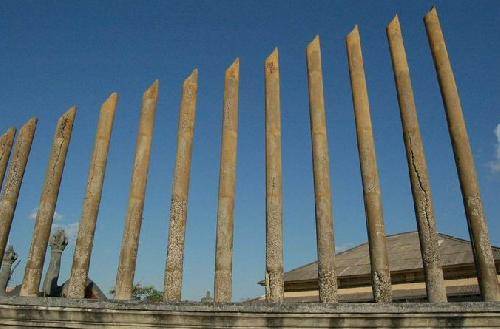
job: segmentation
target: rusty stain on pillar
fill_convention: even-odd
[[[319,300],[324,303],[332,303],[338,301],[337,292],[337,281],[335,271],[335,252],[333,226],[333,218],[331,185],[329,152],[323,90],[323,79],[321,57],[320,40],[318,35],[307,47],[307,64],[310,117],[312,144],[315,199],[316,232],[317,238],[318,268]]]
[[[136,266],[136,261],[145,200],[145,195],[148,177],[152,141],[155,123],[155,117],[159,94],[159,80],[157,80],[144,92],[142,103],[141,115],[136,144],[136,150],[127,213],[123,238],[121,246],[119,265],[117,273],[115,289],[115,298],[119,300],[128,300],[132,298],[133,284]]]
[[[277,47],[265,61],[265,90],[266,136],[266,278],[268,278],[268,283],[266,286],[266,297],[269,302],[279,302],[283,301],[284,295],[284,272],[283,249],[283,234],[282,221],[283,214],[282,195],[283,191],[282,184],[282,143],[281,120],[280,87],[279,55]]]
[[[38,119],[32,118],[21,128],[15,142],[9,169],[6,180],[0,198],[0,255],[4,254],[10,231],[12,222],[17,204],[19,193],[22,183],[25,170],[28,160],[37,124]]]
[[[61,181],[65,164],[66,157],[72,133],[74,120],[76,115],[76,107],[72,107],[59,119],[57,124],[44,184],[37,213],[33,238],[25,270],[25,273],[20,293],[20,296],[36,296],[38,295],[44,262],[49,239]]]
[[[357,140],[363,188],[363,193],[370,255],[373,297],[376,302],[392,302],[391,281],[387,249],[380,182],[376,155],[376,151],[371,118],[369,99],[366,82],[359,30],[357,26],[347,35],[346,44],[348,56],[350,79],[351,77],[352,95],[355,117]]]
[[[164,282],[164,301],[177,302],[181,300],[183,273],[184,247],[188,204],[188,196],[190,177],[193,139],[195,122],[196,106],[198,87],[198,71],[196,68],[189,77],[184,81],[178,128],[177,153],[171,202],[169,233],[168,238],[167,257]]]
[[[236,178],[238,127],[239,59],[236,59],[232,65],[226,70],[225,79],[224,105],[223,112],[223,124],[219,184],[219,194],[217,216],[216,251],[215,260],[214,298],[216,303],[231,302],[232,294],[232,267],[233,241],[234,213]]]
[[[448,128],[450,136],[465,209],[478,277],[481,294],[485,301],[496,301],[500,300],[497,275],[488,232],[488,228],[481,198],[479,185],[474,160],[466,127],[460,98],[442,30],[436,8],[432,8],[424,19],[429,43],[433,57],[447,118]]]
[[[410,73],[405,50],[402,33],[398,17],[396,16],[387,27],[387,35],[389,42],[400,111],[400,115],[403,128],[403,137],[405,145],[415,213],[417,221],[423,265],[426,283],[427,297],[429,302],[447,302],[446,292],[440,260],[438,238],[430,181],[424,149],[412,87]]]
[[[7,166],[15,136],[16,130],[15,128],[9,128],[0,138],[0,190],[2,185]]]
[[[118,93],[112,93],[104,103],[101,108],[94,148],[88,178],[86,194],[83,207],[73,259],[70,278],[68,284],[67,297],[74,298],[84,298],[86,285],[87,281],[90,261],[93,246],[94,236],[101,198],[106,168],[111,135],[118,99]]]

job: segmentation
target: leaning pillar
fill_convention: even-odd
[[[219,193],[217,217],[217,230],[215,264],[214,297],[216,303],[231,302],[232,294],[232,257],[233,243],[234,211],[236,180],[237,148],[238,132],[238,101],[239,79],[239,59],[236,59],[234,63],[227,69],[225,77],[225,85],[222,140],[219,185]]]
[[[6,170],[11,151],[12,146],[14,141],[14,137],[16,132],[16,128],[10,128],[7,132],[0,136],[0,190],[2,185],[2,184]]]
[[[362,178],[364,202],[368,235],[372,282],[372,292],[376,302],[392,302],[391,279],[387,250],[379,174],[378,170],[368,94],[362,54],[360,37],[357,25],[351,33],[347,36],[346,41],[352,89],[352,96],[354,106],[357,140]]]
[[[63,229],[59,229],[54,233],[50,239],[49,244],[51,248],[51,256],[48,268],[47,269],[43,283],[43,287],[42,291],[44,296],[55,296],[58,292],[58,287],[57,283],[59,278],[61,262],[62,254],[68,244],[68,239],[66,234]]]
[[[403,133],[414,205],[420,241],[420,245],[426,282],[427,296],[429,302],[447,302],[446,292],[440,260],[438,238],[430,182],[425,154],[417,114],[411,82],[409,67],[407,62],[401,29],[397,15],[387,27],[387,34],[389,42],[395,80],[397,89]]]
[[[178,129],[177,152],[171,203],[167,258],[164,282],[164,300],[170,302],[177,302],[181,300],[183,273],[184,247],[186,223],[187,217],[188,195],[190,176],[193,138],[194,136],[195,116],[198,86],[198,71],[196,68],[189,77],[184,82]]]
[[[136,145],[136,151],[126,220],[124,233],[121,248],[119,264],[116,281],[115,292],[115,298],[119,300],[128,300],[132,298],[133,282],[135,272],[139,238],[143,216],[144,202],[149,168],[151,148],[159,90],[159,82],[157,79],[146,91],[143,96],[140,124]]]
[[[279,56],[277,47],[266,60],[265,65],[266,131],[266,277],[268,280],[266,287],[266,297],[269,302],[279,302],[283,301],[284,295],[284,272],[283,249],[283,233],[282,220],[283,214],[282,195],[283,191],[282,184],[281,118],[280,95],[280,85]]]
[[[32,296],[36,297],[38,294],[45,258],[46,251],[49,239],[60,186],[69,144],[70,143],[76,112],[76,107],[71,107],[59,120],[57,125],[53,143],[46,177],[37,213],[34,233],[28,258],[21,290],[19,296]]]
[[[485,301],[496,301],[500,300],[497,275],[486,222],[474,160],[463,114],[462,107],[453,71],[451,65],[436,8],[432,8],[430,12],[424,18],[428,39],[433,57],[447,118],[449,132],[451,139],[468,225],[474,255],[480,290]]]
[[[24,174],[31,148],[32,143],[36,129],[38,119],[32,118],[21,128],[18,135],[15,143],[10,166],[6,181],[0,197],[0,255],[4,254],[8,239],[11,227]]]
[[[118,94],[112,93],[102,106],[97,131],[95,143],[88,179],[86,196],[84,201],[83,210],[78,232],[74,254],[70,278],[68,284],[67,297],[74,298],[84,298],[89,268],[93,245],[94,236],[101,198],[111,135],[118,98]]]
[[[333,219],[331,186],[329,153],[323,90],[323,81],[320,42],[319,35],[307,46],[307,59],[308,81],[310,115],[311,127],[314,179],[315,199],[315,208],[317,243],[318,259],[318,272],[319,298],[321,302],[326,303],[337,302],[337,281],[335,271],[335,253],[333,227]]]

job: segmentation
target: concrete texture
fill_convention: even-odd
[[[283,300],[284,296],[283,224],[283,199],[282,166],[282,147],[280,85],[280,81],[279,58],[278,49],[275,49],[265,61],[265,94],[266,132],[266,280],[266,297],[269,302],[279,302]]]
[[[430,181],[424,149],[413,92],[409,68],[406,56],[401,28],[397,15],[387,27],[387,35],[389,43],[400,111],[400,115],[403,129],[403,138],[405,146],[415,212],[420,241],[420,245],[424,268],[428,300],[432,302],[446,302],[446,294],[439,252],[438,237]]]
[[[4,255],[11,227],[12,222],[17,204],[19,193],[22,183],[25,170],[28,160],[38,120],[36,118],[32,118],[21,128],[17,137],[14,148],[8,174],[0,196],[0,255]]]
[[[195,124],[197,95],[198,89],[198,71],[196,68],[184,82],[178,129],[177,153],[172,194],[170,216],[170,221],[168,237],[167,257],[164,282],[164,300],[173,302],[180,301],[181,297],[183,273],[184,247],[188,205],[188,199],[194,130]]]
[[[308,85],[311,128],[314,180],[315,200],[315,209],[317,244],[318,260],[318,274],[320,301],[328,303],[337,301],[337,281],[335,271],[335,263],[334,258],[335,252],[333,228],[333,217],[329,151],[327,134],[326,117],[323,90],[323,79],[320,42],[319,36],[316,36],[314,40],[308,45],[306,53],[307,58]]]
[[[33,237],[20,293],[21,296],[37,296],[38,294],[46,252],[49,240],[61,182],[67,153],[71,138],[76,112],[76,107],[72,107],[66,113],[62,115],[58,121],[53,142],[44,184],[37,213]]]
[[[0,278],[0,296],[4,296],[13,271],[12,267],[14,263],[18,258],[17,254],[12,246],[9,246],[6,251],[4,255],[1,263]]]
[[[95,144],[89,171],[86,194],[83,207],[73,259],[70,278],[67,290],[67,297],[74,298],[83,298],[85,295],[85,289],[87,285],[88,274],[93,245],[95,229],[97,220],[105,175],[107,161],[112,129],[118,100],[118,94],[112,93],[102,106],[96,135]]]
[[[0,190],[2,185],[7,166],[15,136],[16,128],[9,128],[0,138]]]
[[[346,44],[347,49],[356,127],[357,143],[359,155],[363,189],[363,194],[369,245],[373,294],[375,302],[391,302],[392,298],[391,287],[391,277],[389,268],[381,192],[374,137],[370,111],[370,107],[365,75],[359,30],[357,26],[347,35]]]
[[[471,147],[465,123],[461,102],[447,50],[445,41],[436,8],[432,8],[424,19],[425,25],[438,79],[446,113],[447,122],[455,159],[471,241],[473,249],[481,292],[486,301],[500,301],[500,294],[496,276],[496,271],[488,232],[488,228],[482,202],[477,174]]]
[[[411,303],[391,304],[332,304],[310,303],[253,305],[184,303],[172,304],[148,304],[109,302],[54,298],[28,298],[17,297],[11,298],[1,297],[0,302],[0,324],[14,328],[142,328],[352,328],[500,328],[500,302],[476,303],[461,303],[415,304]]]
[[[232,65],[226,70],[223,115],[223,124],[219,182],[219,194],[217,216],[216,251],[215,262],[214,297],[216,302],[231,302],[232,294],[232,269],[234,214],[236,178],[238,128],[239,72],[239,59],[236,59]]]
[[[120,257],[115,286],[116,293],[115,298],[122,300],[126,300],[131,299],[132,294],[139,240],[143,216],[143,212],[145,200],[145,193],[147,184],[150,160],[151,147],[155,122],[155,118],[159,94],[159,82],[157,79],[145,92],[143,96],[140,122],[136,145],[136,150],[133,170],[125,228],[121,248]]]

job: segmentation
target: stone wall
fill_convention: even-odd
[[[0,326],[11,328],[229,328],[406,328],[500,328],[500,302],[421,304],[406,303],[402,304],[327,304],[311,303],[289,304],[260,304],[256,305],[246,304],[210,304],[188,303],[164,304],[142,304],[131,302],[77,300],[57,298],[41,298],[5,297],[0,299]]]

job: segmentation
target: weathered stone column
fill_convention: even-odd
[[[73,259],[72,268],[67,290],[67,297],[74,298],[84,298],[89,268],[93,245],[94,236],[101,198],[111,135],[118,99],[118,94],[112,93],[104,103],[101,108],[94,149],[89,172],[86,195],[84,202]]]
[[[401,120],[403,128],[403,137],[405,145],[408,167],[420,241],[420,245],[426,281],[427,296],[429,302],[447,302],[446,292],[440,260],[437,230],[430,183],[423,143],[420,131],[408,64],[398,17],[396,16],[387,27],[387,32],[391,53],[395,81],[397,89]]]
[[[188,196],[191,166],[192,148],[194,133],[196,106],[198,86],[198,71],[196,68],[189,77],[184,82],[178,129],[177,154],[171,203],[167,258],[164,282],[164,300],[171,302],[176,302],[181,300],[183,273],[184,247],[186,223],[187,218]]]
[[[135,159],[134,163],[128,208],[123,238],[121,248],[119,266],[117,274],[115,290],[115,298],[121,300],[128,300],[132,298],[133,282],[135,272],[138,247],[144,206],[144,202],[149,169],[151,147],[153,136],[155,117],[159,92],[159,82],[157,79],[146,91],[143,96],[140,124],[137,138]]]
[[[7,132],[0,136],[0,190],[2,185],[2,184],[10,155],[11,150],[14,140],[16,129],[11,127]]]
[[[446,113],[447,121],[455,158],[463,199],[476,266],[481,294],[486,301],[498,301],[500,297],[494,260],[488,233],[488,228],[481,198],[479,185],[473,156],[465,123],[460,99],[454,75],[449,58],[442,30],[436,9],[432,8],[424,19],[430,46],[435,66]]]
[[[359,30],[357,26],[347,36],[346,41],[352,90],[352,94],[355,116],[358,149],[363,188],[363,193],[370,254],[373,296],[376,302],[392,302],[391,281],[387,249],[380,182],[376,156],[376,151],[371,118],[369,100],[366,82]]]
[[[76,112],[76,107],[73,107],[58,120],[45,181],[37,213],[33,238],[26,266],[22,287],[20,292],[20,296],[37,296],[38,294],[45,258],[46,251],[49,239],[61,181],[68,149],[71,138]]]
[[[12,223],[25,170],[28,160],[34,135],[36,130],[37,120],[36,118],[32,118],[21,128],[18,135],[15,143],[10,166],[6,181],[0,197],[0,255],[4,254],[8,239]]]
[[[319,36],[316,36],[314,40],[307,46],[307,58],[309,101],[311,127],[313,162],[315,198],[315,208],[317,243],[318,261],[318,272],[319,298],[321,302],[326,303],[337,302],[337,281],[335,271],[335,252],[333,228],[333,218],[331,185],[329,152],[323,91],[323,80],[321,56],[320,41]]]
[[[49,265],[46,272],[43,284],[43,292],[44,296],[56,296],[58,292],[58,287],[57,283],[59,278],[61,261],[62,254],[68,244],[68,239],[64,230],[59,229],[52,235],[50,239],[49,244],[51,248],[51,256]]]
[[[283,234],[282,219],[283,215],[282,194],[282,147],[280,91],[279,55],[277,47],[265,61],[265,78],[266,144],[266,277],[268,280],[266,287],[266,297],[269,302],[281,302],[284,297],[284,272],[283,249]]]
[[[18,258],[18,256],[15,252],[12,246],[9,246],[6,251],[3,257],[1,266],[0,275],[0,296],[4,296],[6,292],[7,287],[13,271],[12,266]]]
[[[214,298],[216,303],[231,302],[232,294],[232,257],[233,243],[234,211],[236,180],[237,150],[238,132],[238,102],[239,80],[239,59],[236,59],[232,65],[226,70],[225,79],[222,143],[221,152],[219,184],[219,195],[217,217],[217,230],[215,264]]]

